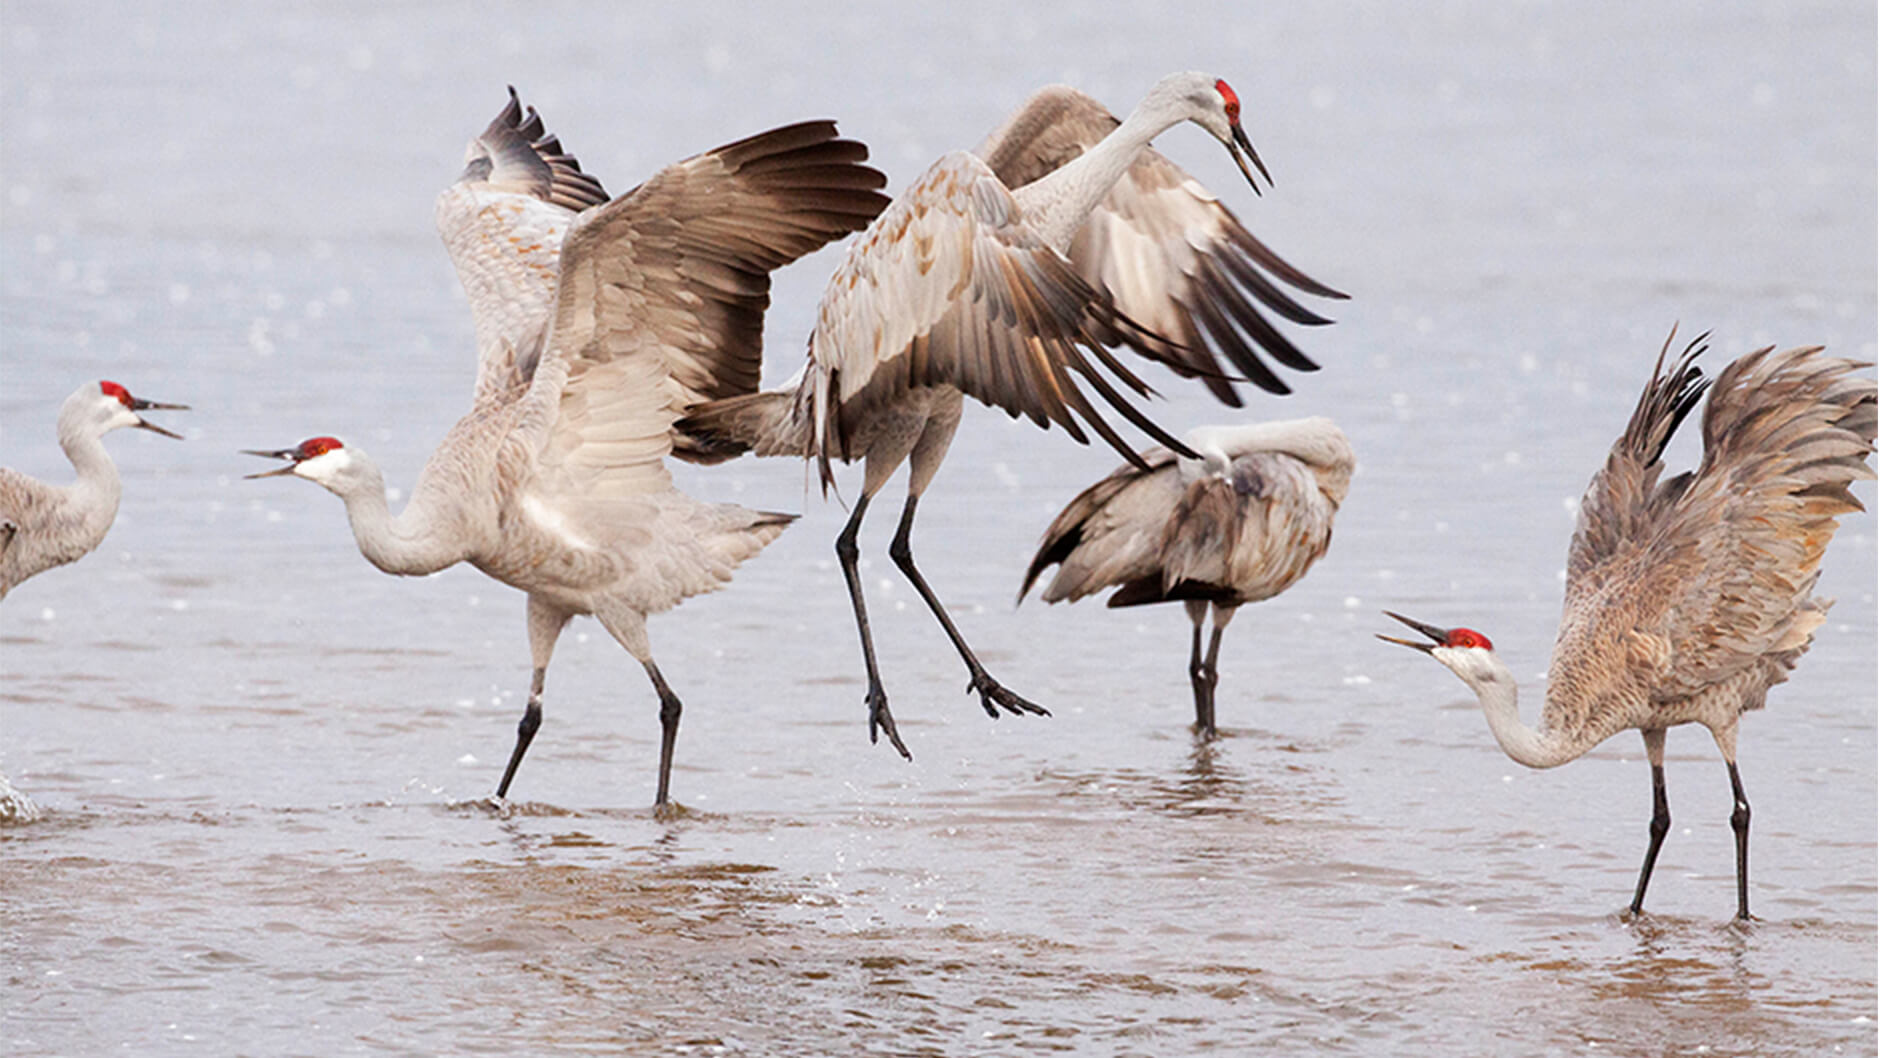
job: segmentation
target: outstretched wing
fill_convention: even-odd
[[[1319,325],[1331,322],[1297,302],[1275,280],[1310,294],[1341,300],[1348,296],[1309,277],[1267,248],[1208,190],[1160,153],[1148,148],[1138,158],[1079,230],[1068,253],[1079,275],[1108,295],[1122,314],[1179,346],[1170,366],[1182,374],[1201,377],[1220,400],[1234,407],[1243,403],[1229,379],[1236,371],[1262,389],[1281,394],[1290,389],[1261,358],[1261,352],[1298,371],[1318,368],[1265,316],[1263,309],[1298,324]],[[1082,154],[1120,124],[1102,104],[1075,89],[1060,85],[1041,89],[983,143],[977,152],[1006,186],[1015,189],[1036,180]]]
[[[549,422],[537,463],[538,489],[574,503],[601,501],[668,487],[670,478],[661,458],[671,449],[670,425],[694,402],[756,391],[761,369],[763,316],[769,302],[769,272],[867,224],[885,205],[883,174],[863,164],[868,152],[861,143],[837,138],[834,121],[815,121],[774,129],[669,166],[639,187],[582,216],[563,244],[553,321],[537,380]]]
[[[554,300],[562,243],[578,212],[608,201],[606,192],[548,132],[532,107],[524,110],[512,86],[505,109],[469,145],[463,174],[437,200],[434,220],[466,292],[477,334],[479,364],[476,391],[479,400],[516,389],[529,381]]]
[[[1680,574],[1659,578],[1664,606],[1662,633],[1672,648],[1671,690],[1691,693],[1719,682],[1761,658],[1792,665],[1826,613],[1809,599],[1825,549],[1837,528],[1837,516],[1863,509],[1848,485],[1875,476],[1866,462],[1875,438],[1876,385],[1859,364],[1825,356],[1819,346],[1775,353],[1772,346],[1738,359],[1719,375],[1707,401],[1703,423],[1705,455],[1690,483],[1667,505],[1653,550],[1653,562]]]
[[[1759,688],[1779,678],[1801,653],[1825,612],[1810,596],[1838,515],[1862,509],[1847,486],[1873,474],[1867,463],[1875,431],[1875,385],[1859,364],[1823,356],[1818,346],[1776,353],[1770,347],[1741,357],[1722,372],[1711,389],[1703,420],[1705,453],[1697,470],[1653,486],[1664,439],[1693,404],[1704,383],[1690,362],[1696,346],[1666,374],[1657,371],[1619,445],[1589,493],[1569,560],[1568,615],[1555,656],[1578,654],[1583,639],[1599,638],[1630,651],[1632,663],[1650,668],[1649,687],[1658,696],[1676,700],[1722,684],[1753,666],[1766,666]]]
[[[1693,361],[1705,351],[1706,333],[1693,340],[1666,373],[1665,362],[1672,338],[1668,337],[1654,367],[1654,371],[1623,432],[1583,494],[1568,555],[1566,592],[1568,609],[1601,589],[1610,574],[1645,543],[1650,529],[1662,516],[1665,506],[1687,480],[1680,477],[1659,487],[1662,452],[1685,417],[1697,406],[1708,384]]]
[[[1118,392],[1098,366],[1141,396],[1149,389],[1104,348],[1125,342],[1158,348],[1164,343],[1117,315],[1112,305],[1021,223],[1012,196],[980,159],[962,151],[943,156],[858,239],[826,288],[811,344],[812,436],[826,484],[830,458],[852,458],[851,442],[858,427],[914,387],[947,385],[1037,424],[1057,423],[1080,442],[1086,441],[1080,420],[1134,463],[1140,459],[1085,397],[1072,375],[1080,376],[1110,407],[1164,444],[1187,451]]]

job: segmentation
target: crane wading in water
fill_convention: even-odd
[[[674,489],[664,458],[672,448],[671,424],[690,403],[757,389],[770,271],[866,225],[887,202],[863,144],[837,138],[833,121],[815,121],[775,129],[666,167],[642,185],[612,201],[529,110],[526,119],[512,91],[509,105],[471,145],[463,178],[440,196],[436,219],[475,314],[480,355],[475,402],[429,459],[402,514],[390,516],[381,474],[362,452],[331,437],[312,438],[294,448],[251,453],[289,460],[287,465],[254,477],[290,474],[313,480],[342,497],[361,553],[384,572],[419,576],[463,561],[526,593],[533,672],[528,702],[496,798],[503,799],[540,722],[545,671],[558,635],[572,616],[591,613],[643,666],[659,697],[662,735],[656,806],[666,806],[681,703],[653,662],[644,619],[728,581],[735,567],[774,539],[794,517],[694,500]]]
[[[1741,713],[1762,707],[1769,687],[1784,681],[1808,647],[1832,600],[1811,596],[1838,516],[1863,509],[1848,486],[1875,476],[1868,464],[1876,431],[1876,387],[1864,364],[1827,357],[1819,347],[1751,352],[1725,368],[1711,388],[1702,423],[1704,453],[1697,469],[1660,481],[1662,450],[1708,386],[1694,360],[1703,351],[1702,336],[1665,372],[1666,345],[1630,421],[1584,495],[1568,556],[1566,595],[1538,729],[1518,720],[1515,680],[1484,634],[1465,628],[1443,629],[1391,613],[1430,641],[1381,638],[1426,652],[1475,690],[1499,745],[1514,760],[1535,769],[1564,765],[1625,728],[1641,730],[1652,774],[1653,804],[1650,839],[1629,910],[1638,914],[1670,819],[1663,766],[1666,728],[1695,721],[1709,728],[1724,758],[1733,792],[1738,918],[1748,920],[1749,805],[1736,765],[1737,724]]]
[[[1334,517],[1347,492],[1356,461],[1346,436],[1328,419],[1318,418],[1197,428],[1183,438],[1199,458],[1186,458],[1160,447],[1140,453],[1144,468],[1127,463],[1076,496],[1047,528],[1018,593],[1021,600],[1047,566],[1060,565],[1043,594],[1045,602],[1074,601],[1114,586],[1106,606],[1114,608],[1180,600],[1194,624],[1189,669],[1194,697],[1196,732],[1205,740],[1216,736],[1214,697],[1222,632],[1241,605],[1274,597],[1298,581],[1330,545]],[[1203,630],[1211,610],[1214,626],[1204,655]]]
[[[1253,168],[1266,173],[1240,123],[1240,100],[1224,81],[1197,72],[1167,76],[1120,124],[1097,104],[1066,90],[1046,90],[975,154],[954,151],[938,160],[856,241],[824,292],[804,371],[782,389],[704,404],[678,424],[680,454],[708,461],[750,452],[814,458],[826,493],[833,461],[865,460],[864,485],[835,544],[862,642],[871,741],[882,732],[903,756],[911,756],[898,734],[880,676],[857,566],[859,528],[872,499],[903,462],[910,464],[907,496],[889,554],[931,610],[969,670],[969,685],[989,716],[1047,711],[1004,687],[986,671],[913,561],[911,535],[917,504],[950,447],[966,395],[1088,443],[1080,420],[1134,464],[1140,458],[1085,395],[1078,379],[1114,411],[1178,454],[1193,454],[1130,402],[1103,372],[1142,397],[1149,388],[1107,350],[1122,344],[1187,376],[1203,376],[1219,395],[1238,403],[1219,356],[1268,389],[1285,389],[1252,351],[1255,344],[1295,367],[1312,368],[1259,314],[1256,301],[1304,323],[1327,322],[1301,308],[1258,273],[1261,266],[1311,293],[1344,296],[1306,278],[1261,246],[1192,179],[1147,147],[1153,136],[1184,121],[1198,124],[1226,147],[1257,192]],[[1151,321],[1196,344],[1175,346],[1141,321]]]
[[[78,475],[74,484],[54,487],[10,468],[0,468],[0,598],[4,598],[17,584],[42,571],[75,561],[94,550],[102,541],[116,517],[122,490],[119,474],[102,441],[103,435],[122,427],[135,427],[180,440],[180,435],[144,419],[139,413],[150,410],[187,410],[187,405],[155,402],[136,398],[117,382],[105,381],[83,385],[63,402],[56,424],[59,444]]]

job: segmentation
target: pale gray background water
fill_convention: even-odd
[[[80,6],[9,0],[0,12],[0,459],[43,476],[67,474],[50,434],[59,399],[101,376],[196,409],[164,416],[186,443],[130,431],[109,440],[127,482],[120,521],[97,554],[20,587],[0,609],[0,765],[48,810],[44,822],[0,832],[0,1048],[10,1055],[459,1053],[1078,1054],[1799,1054],[1872,1053],[1875,1045],[1875,519],[1850,518],[1830,554],[1822,590],[1841,599],[1796,678],[1743,726],[1742,768],[1755,812],[1754,927],[1734,929],[1728,787],[1707,734],[1683,728],[1670,737],[1673,826],[1644,921],[1622,921],[1649,817],[1649,776],[1630,734],[1563,769],[1534,774],[1502,757],[1464,687],[1433,663],[1375,641],[1383,607],[1486,630],[1524,677],[1545,672],[1574,500],[1620,427],[1669,327],[1716,332],[1709,366],[1768,342],[1875,356],[1875,15],[1871,4],[1139,4],[1073,15],[1045,5],[516,5]],[[830,545],[844,514],[805,492],[799,465],[753,461],[681,477],[695,493],[806,514],[732,586],[653,621],[655,651],[687,704],[674,787],[690,818],[654,822],[655,703],[637,666],[590,622],[576,624],[556,657],[545,725],[502,819],[471,804],[493,788],[521,706],[527,666],[521,596],[466,569],[415,582],[382,576],[356,554],[337,501],[302,481],[247,481],[239,450],[336,432],[371,450],[404,489],[469,397],[470,323],[430,221],[431,202],[512,82],[616,193],[667,161],[790,119],[836,116],[901,187],[942,150],[972,144],[1035,86],[1066,79],[1124,110],[1161,74],[1191,67],[1230,78],[1278,187],[1255,201],[1220,150],[1192,128],[1160,140],[1296,264],[1355,295],[1306,346],[1326,367],[1249,416],[1335,415],[1363,460],[1329,557],[1291,594],[1243,612],[1225,647],[1219,746],[1191,745],[1181,612],[1010,604],[1025,560],[1050,514],[1115,458],[974,408],[925,508],[918,552],[994,670],[1056,717],[987,721],[946,643],[884,557],[891,517],[870,526],[868,574],[889,687],[917,761],[866,744],[857,651]],[[769,329],[775,381],[793,370],[831,253],[780,274]],[[1231,418],[1186,385],[1157,411],[1173,427]]]

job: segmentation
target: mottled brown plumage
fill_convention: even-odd
[[[1329,547],[1334,515],[1346,496],[1356,461],[1346,437],[1329,419],[1316,418],[1196,429],[1184,439],[1201,458],[1187,459],[1161,447],[1140,453],[1146,468],[1126,463],[1073,498],[1048,527],[1020,585],[1020,599],[1049,566],[1060,567],[1042,595],[1046,602],[1071,601],[1114,587],[1107,606],[1122,607],[1169,601],[1183,601],[1194,628],[1189,666],[1198,732],[1205,739],[1216,735],[1214,699],[1221,634],[1240,606],[1273,597],[1295,584]],[[1214,629],[1205,655],[1202,649],[1203,630],[1211,610]]]
[[[1662,772],[1666,728],[1694,721],[1709,728],[1725,760],[1736,802],[1739,916],[1748,919],[1747,860],[1749,808],[1734,761],[1739,716],[1763,706],[1768,689],[1788,678],[1832,602],[1811,594],[1839,515],[1863,510],[1848,486],[1875,475],[1867,462],[1876,436],[1876,386],[1865,365],[1826,356],[1820,347],[1755,351],[1730,364],[1711,387],[1703,418],[1704,455],[1696,470],[1661,481],[1663,447],[1706,388],[1694,361],[1703,350],[1701,338],[1665,371],[1669,342],[1622,436],[1585,493],[1569,556],[1565,604],[1537,729],[1517,719],[1514,679],[1477,632],[1441,629],[1399,617],[1428,636],[1432,644],[1393,640],[1431,653],[1475,689],[1499,743],[1513,759],[1536,768],[1565,764],[1622,729],[1641,730],[1655,783],[1651,838],[1631,907],[1638,912],[1669,820]]]
[[[705,404],[677,426],[685,449],[715,460],[747,451],[813,457],[826,490],[834,461],[865,460],[864,484],[836,545],[863,647],[871,740],[881,733],[904,755],[876,662],[857,566],[859,525],[873,497],[904,461],[910,468],[907,498],[890,554],[941,624],[969,670],[969,688],[990,716],[1046,711],[1003,686],[986,671],[912,561],[911,529],[919,499],[946,454],[968,396],[1044,427],[1057,425],[1081,443],[1093,432],[1133,463],[1141,458],[1111,422],[1118,415],[1174,451],[1190,453],[1134,403],[1149,387],[1110,349],[1121,346],[1187,374],[1208,377],[1225,400],[1237,361],[1223,365],[1204,345],[1183,349],[1131,315],[1160,313],[1178,324],[1245,302],[1241,287],[1207,278],[1236,272],[1242,253],[1221,225],[1233,219],[1189,180],[1174,197],[1160,194],[1173,167],[1146,157],[1152,137],[1184,121],[1199,125],[1227,148],[1251,183],[1259,161],[1240,123],[1240,101],[1221,80],[1191,71],[1162,78],[1130,115],[1089,136],[1089,111],[1067,107],[1031,116],[995,135],[986,159],[961,150],[941,157],[856,240],[824,292],[804,372],[782,389]],[[1081,229],[1102,227],[1087,251],[1072,251]],[[1071,124],[1046,135],[1061,118]]]

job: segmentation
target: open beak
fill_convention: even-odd
[[[189,406],[182,404],[155,402],[132,397],[129,407],[135,412],[150,410],[189,410]],[[175,439],[183,439],[182,435],[148,421],[139,416],[135,426]]]
[[[1392,637],[1379,634],[1376,638],[1428,653],[1436,646],[1445,643],[1448,638],[1447,630],[1423,623],[1390,611],[1384,611],[1386,615],[1393,618],[1429,638],[1432,642],[1426,643]]]
[[[1265,177],[1269,186],[1273,185],[1273,180],[1261,161],[1250,140],[1241,125],[1237,122],[1231,126],[1231,139],[1228,145],[1230,152],[1257,196],[1261,194],[1260,189],[1249,163]]]
[[[269,470],[246,475],[243,479],[252,479],[291,475],[298,463],[297,450],[291,448],[278,450],[242,450],[242,454],[252,455],[267,458],[288,460],[286,465]]]

